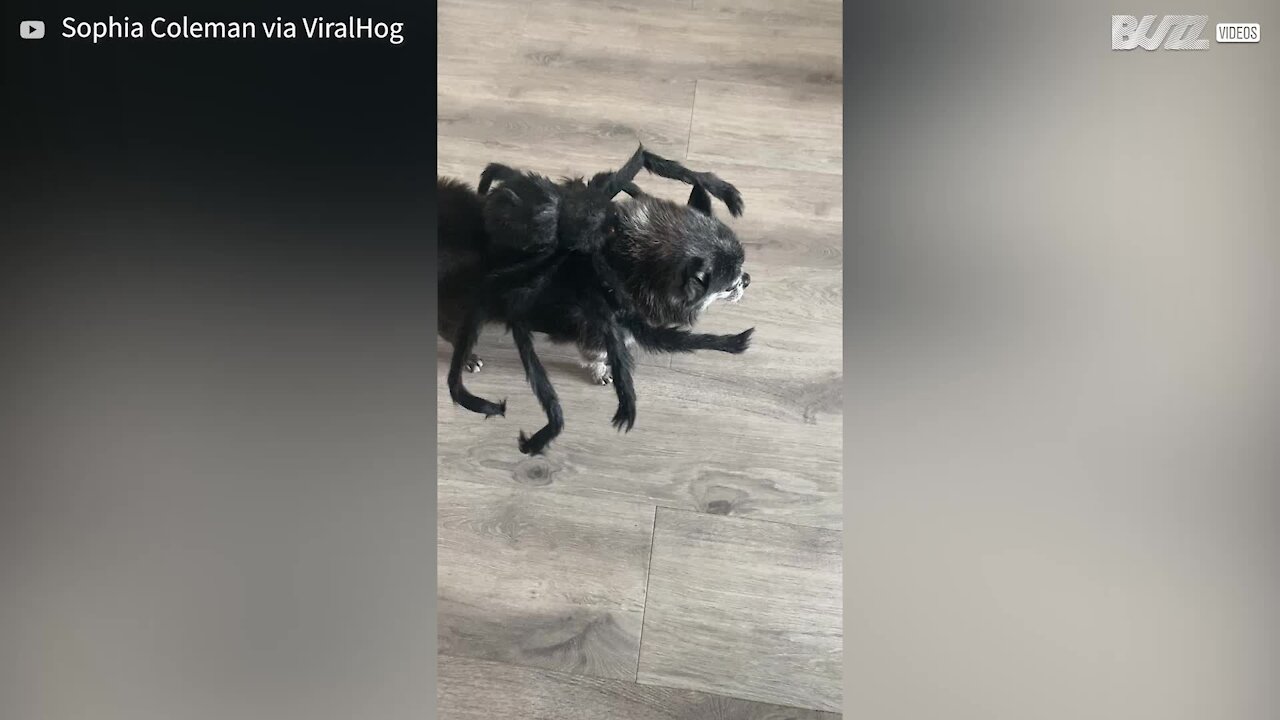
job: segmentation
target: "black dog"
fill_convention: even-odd
[[[641,149],[619,173],[601,173],[585,184],[579,179],[555,184],[539,176],[518,173],[502,166],[487,167],[481,186],[496,178],[500,185],[487,200],[457,180],[437,179],[440,214],[440,333],[456,346],[450,373],[450,392],[459,404],[487,416],[505,413],[505,403],[495,403],[470,395],[460,381],[462,366],[476,372],[483,363],[470,352],[484,318],[505,321],[510,327],[531,384],[547,414],[549,424],[529,439],[521,433],[521,451],[539,453],[564,427],[558,400],[532,347],[531,332],[544,332],[557,342],[576,342],[598,382],[615,382],[620,404],[613,423],[621,429],[630,429],[635,417],[635,397],[630,381],[630,343],[664,352],[689,352],[703,348],[739,353],[748,346],[752,331],[726,336],[694,334],[685,330],[714,299],[739,300],[751,277],[741,271],[744,251],[729,228],[712,217],[707,185],[737,213],[742,205],[735,188],[710,174],[692,172]],[[695,184],[688,206],[646,196],[629,181],[641,164],[656,172]],[[616,205],[610,200],[621,188],[637,199]]]

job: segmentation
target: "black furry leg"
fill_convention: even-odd
[[[711,198],[702,185],[695,184],[692,189],[687,204],[697,210],[708,215],[712,214]]]
[[[564,258],[566,253],[557,253],[554,248],[547,248],[523,260],[499,268],[490,272],[485,278],[483,296],[487,296],[496,290],[502,290],[524,284],[539,274],[551,272]]]
[[[486,195],[492,182],[506,182],[520,175],[519,171],[504,165],[497,163],[490,163],[482,172],[480,181],[477,187],[478,194],[482,195]]]
[[[674,353],[688,353],[700,350],[712,350],[736,354],[744,352],[749,346],[754,332],[754,327],[735,335],[719,335],[700,333],[693,333],[684,329],[668,327],[655,327],[637,319],[631,318],[622,323],[640,346],[652,351]]]
[[[632,181],[645,166],[645,156],[646,152],[641,144],[633,155],[623,166],[616,171],[596,174],[590,182],[589,187],[604,187],[610,198],[625,190],[630,186],[635,187]]]
[[[602,282],[606,300],[614,312],[622,311],[623,309],[632,307],[633,303],[624,283],[609,263],[608,259],[601,253],[596,253],[591,256],[592,268]]]
[[[633,197],[640,197],[645,194],[632,181],[645,166],[646,152],[641,144],[631,158],[618,170],[599,173],[593,176],[588,183],[588,187],[603,190],[610,200],[620,192],[625,192]]]
[[[522,453],[532,455],[541,454],[546,447],[563,429],[563,414],[555,391],[534,349],[530,331],[523,324],[511,324],[512,334],[529,382],[547,417],[548,424],[528,438],[522,430],[519,436],[519,448]]]
[[[696,187],[700,186],[713,196],[723,201],[733,216],[738,217],[743,213],[743,203],[740,192],[732,185],[710,172],[695,172],[675,161],[667,160],[642,148],[644,169],[661,177],[682,181]]]
[[[664,158],[645,149],[641,144],[633,156],[617,171],[598,174],[591,179],[590,186],[604,188],[611,198],[620,192],[626,192],[634,197],[639,197],[632,189],[638,190],[632,181],[642,168],[658,176],[683,182],[701,189],[725,203],[731,214],[736,217],[741,216],[743,209],[742,197],[736,187],[710,172],[696,172],[675,161]],[[689,202],[694,205],[694,196]],[[709,201],[706,207],[709,212]]]
[[[636,397],[632,380],[633,359],[621,335],[616,328],[611,328],[604,338],[608,358],[613,378],[613,382],[619,403],[618,408],[612,420],[614,427],[621,431],[629,432],[635,424],[637,412],[636,405]]]
[[[472,351],[478,339],[479,333],[484,321],[483,304],[477,299],[469,310],[460,327],[454,342],[454,348],[448,378],[448,386],[452,401],[473,412],[484,414],[486,418],[496,415],[505,415],[506,405],[505,399],[500,403],[494,403],[471,394],[464,386],[462,380],[462,372],[470,357],[474,356]]]
[[[633,198],[645,197],[646,195],[635,183],[629,182],[624,185],[622,189],[624,192]]]
[[[610,172],[598,174],[591,179],[589,186],[593,187],[606,187],[611,181],[618,192],[624,192],[633,198],[645,197],[647,194],[642,191],[635,183],[630,181],[622,182],[616,182],[613,178],[616,173]]]

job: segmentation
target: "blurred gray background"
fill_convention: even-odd
[[[846,718],[1114,718],[1263,720],[1280,712],[1275,681],[1280,639],[1280,496],[1276,441],[1280,435],[1277,178],[1276,4],[1259,2],[1132,5],[932,2],[865,8],[846,22],[846,374],[852,390],[846,395]],[[1214,45],[1207,52],[1111,52],[1110,14],[1208,13],[1211,22],[1261,22],[1260,45]]]

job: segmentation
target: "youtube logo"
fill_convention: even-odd
[[[45,34],[45,25],[43,21],[35,20],[27,20],[20,23],[20,35],[23,39],[36,40],[44,38]]]

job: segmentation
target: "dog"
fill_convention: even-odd
[[[604,251],[609,262],[623,282],[643,320],[658,329],[689,329],[715,301],[740,302],[752,278],[743,268],[746,252],[731,228],[713,216],[708,195],[696,186],[687,205],[648,195],[617,201],[617,227]],[[483,197],[462,180],[437,177],[438,231],[439,334],[453,344],[474,291],[489,272],[490,242],[484,228]],[[532,316],[532,330],[546,335],[555,343],[575,343],[593,382],[604,385],[613,381],[608,354],[597,343],[589,342],[573,306],[573,293],[563,294],[564,305],[541,308]],[[740,353],[750,341],[751,331],[734,336],[739,342],[718,349]],[[473,354],[467,360],[466,370],[477,373],[483,366],[482,359]],[[635,345],[633,333],[625,333],[626,344]],[[488,317],[493,322],[503,321],[501,314]]]

